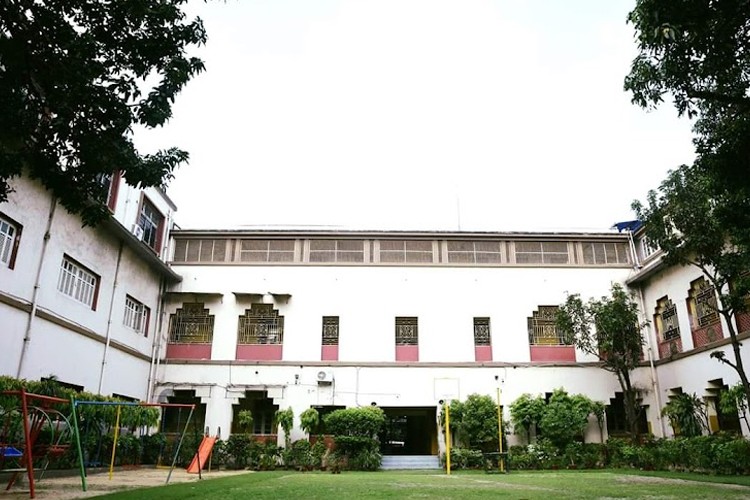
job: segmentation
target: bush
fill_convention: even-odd
[[[329,414],[324,418],[327,429],[334,434],[335,452],[331,458],[334,469],[375,470],[379,468],[382,461],[382,456],[379,451],[380,443],[375,437],[385,423],[385,416],[381,408],[371,407],[350,408],[337,410]]]
[[[465,448],[455,447],[451,449],[451,470],[468,469],[480,469],[484,467],[484,461],[483,452],[480,450],[474,450]],[[443,454],[440,459],[445,466],[445,455]]]

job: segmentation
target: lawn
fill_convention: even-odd
[[[301,473],[286,471],[274,471],[243,474],[236,476],[154,488],[125,491],[107,496],[113,499],[140,499],[144,498],[167,499],[258,499],[403,498],[435,499],[456,498],[570,499],[589,498],[701,498],[750,498],[750,479],[743,477],[715,477],[690,474],[651,473],[647,474],[618,471],[568,471],[516,472],[506,475],[487,474],[479,472],[460,472],[447,476],[436,471],[345,472],[337,475],[326,473]]]

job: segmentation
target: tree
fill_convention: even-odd
[[[294,414],[293,409],[290,407],[283,410],[277,410],[275,414],[275,420],[278,426],[283,430],[285,437],[285,445],[288,450],[291,442],[291,431],[293,427],[294,423]]]
[[[593,402],[587,397],[583,395],[570,395],[563,389],[556,389],[545,406],[543,414],[539,422],[539,427],[544,437],[549,440],[561,451],[578,438],[582,440],[588,421],[588,417],[592,412]]]
[[[719,404],[722,413],[729,415],[732,414],[736,414],[743,419],[747,427],[750,428],[750,421],[748,421],[748,400],[744,388],[741,383],[733,386],[727,390],[721,392]]]
[[[310,435],[318,429],[320,422],[320,416],[318,410],[312,407],[307,409],[300,414],[300,424],[302,429]]]
[[[102,202],[106,197],[108,186],[104,181],[116,171],[120,171],[128,183],[138,187],[161,186],[171,178],[173,169],[188,158],[188,153],[173,147],[142,156],[132,142],[133,126],[152,127],[163,125],[171,116],[171,106],[177,94],[190,79],[205,68],[202,60],[185,55],[188,46],[205,44],[206,35],[201,19],[187,20],[180,7],[188,0],[144,0],[136,2],[95,2],[79,0],[10,0],[0,3],[0,203],[5,202],[12,188],[9,182],[23,173],[41,181],[71,213],[80,213],[85,224],[94,224],[108,215]]]
[[[529,394],[525,393],[515,400],[510,406],[511,421],[515,429],[523,429],[526,434],[528,443],[530,444],[532,427],[538,426],[544,412],[546,401],[540,396],[533,397]]]
[[[702,435],[704,430],[708,430],[708,417],[705,402],[700,399],[694,394],[681,393],[671,398],[662,410],[662,415],[667,416],[676,434],[686,437],[693,437]]]
[[[489,395],[470,394],[464,403],[456,400],[451,402],[450,410],[451,414],[451,431],[456,433],[457,439],[467,447],[485,452],[497,451],[499,446],[498,435],[498,407],[496,403]]]
[[[646,236],[664,251],[662,259],[666,265],[691,265],[700,270],[705,278],[718,294],[717,311],[725,321],[731,343],[734,361],[729,360],[722,350],[713,352],[711,356],[728,365],[737,372],[749,401],[750,386],[741,355],[741,345],[737,338],[736,313],[747,311],[747,297],[750,290],[750,249],[747,245],[750,226],[741,229],[727,226],[723,213],[726,209],[725,198],[715,194],[711,177],[699,168],[684,166],[669,174],[657,191],[649,191],[646,206],[637,201],[632,204],[638,218],[644,221]]]
[[[635,27],[639,53],[632,63],[631,70],[625,81],[625,89],[632,92],[634,103],[646,108],[658,106],[667,95],[671,96],[679,115],[695,118],[696,149],[700,166],[710,173],[720,187],[731,192],[750,192],[750,85],[750,40],[748,36],[750,13],[746,0],[707,1],[703,0],[637,0],[635,8],[629,13],[628,20]]]
[[[626,418],[632,439],[636,441],[638,434],[638,417],[642,409],[638,400],[638,390],[633,384],[631,374],[640,363],[642,355],[643,336],[638,319],[638,306],[620,284],[613,284],[610,296],[604,296],[599,299],[591,299],[585,304],[579,294],[569,295],[557,314],[556,322],[566,341],[588,354],[596,356],[600,361],[603,369],[612,373],[616,376],[623,393]]]

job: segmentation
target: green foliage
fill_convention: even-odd
[[[576,439],[583,439],[583,435],[588,422],[588,417],[591,413],[591,400],[583,395],[570,395],[562,389],[556,389],[550,398],[539,423],[539,427],[545,437],[551,441],[559,450],[563,450]]]
[[[479,450],[475,450],[457,447],[451,447],[451,470],[470,469],[481,469],[484,465],[484,454]],[[440,456],[442,464],[445,465],[445,456],[444,454]]]
[[[252,444],[254,443],[249,435],[245,434],[231,434],[226,442],[225,449],[228,456],[227,465],[233,468],[239,469],[243,469],[250,465]]]
[[[120,170],[129,184],[140,186],[162,186],[172,175],[173,169],[189,157],[186,152],[173,148],[142,156],[134,147],[132,133],[135,126],[155,127],[163,125],[171,116],[171,106],[176,96],[190,79],[204,69],[202,60],[185,55],[187,47],[205,44],[206,34],[200,18],[188,21],[181,7],[187,0],[145,0],[137,2],[38,2],[31,0],[15,0],[0,7],[0,126],[0,203],[6,200],[11,188],[7,181],[26,172],[52,190],[70,212],[82,214],[85,223],[92,224],[109,215],[102,201],[106,198],[107,188],[101,182],[101,176]]]
[[[319,413],[317,409],[311,407],[307,409],[300,414],[300,423],[301,427],[306,433],[311,434],[316,431],[320,423],[320,418]]]
[[[336,468],[348,468],[356,470],[376,470],[380,465],[382,457],[379,451],[379,442],[375,437],[385,424],[385,415],[381,408],[370,406],[369,407],[349,408],[337,410],[324,417],[326,427],[334,436],[336,450],[332,460]]]
[[[238,423],[240,428],[246,433],[250,433],[253,428],[253,423],[254,421],[251,410],[247,409],[238,411]]]
[[[498,408],[496,402],[488,395],[472,394],[467,397],[466,401],[462,402],[455,400],[451,402],[450,410],[451,428],[456,438],[468,448],[480,450],[484,452],[497,451],[499,446],[498,439]]]
[[[381,430],[385,423],[385,415],[381,408],[373,406],[367,406],[365,407],[349,408],[336,410],[325,416],[324,419],[326,427],[332,435],[339,435],[369,437],[373,437]]]
[[[510,406],[511,421],[515,430],[523,429],[526,434],[528,443],[530,441],[531,431],[532,427],[537,426],[542,418],[546,404],[545,400],[541,396],[533,397],[529,394],[525,393],[515,400]]]
[[[739,383],[720,393],[720,400],[719,402],[722,413],[729,415],[734,414],[738,414],[747,424],[748,408],[747,396],[741,383]]]
[[[293,409],[290,407],[284,410],[277,410],[275,416],[275,420],[278,426],[284,431],[285,441],[287,448],[290,444],[290,434],[294,424],[294,414]]]
[[[638,416],[641,410],[636,390],[631,381],[632,372],[639,366],[642,355],[642,347],[644,340],[638,314],[638,306],[627,291],[619,284],[613,284],[610,295],[584,302],[578,294],[569,295],[565,303],[561,305],[556,320],[557,326],[568,342],[585,352],[598,358],[603,369],[612,373],[616,376],[623,392],[626,416],[632,439],[637,438]]]
[[[708,425],[707,412],[705,402],[700,399],[694,394],[681,393],[670,398],[670,399],[662,410],[662,415],[667,416],[676,434],[686,437],[702,436],[703,432],[708,430]]]

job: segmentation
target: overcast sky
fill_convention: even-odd
[[[629,203],[657,186],[669,169],[693,160],[689,121],[678,118],[669,103],[651,114],[631,104],[622,83],[636,52],[632,28],[624,21],[635,0],[229,0],[192,3],[190,12],[203,18],[209,37],[208,45],[192,52],[206,60],[206,71],[188,84],[175,103],[173,119],[162,129],[137,133],[137,145],[145,152],[174,145],[190,151],[190,164],[179,168],[168,192],[179,208],[176,221],[183,228],[226,228],[287,225],[353,229],[448,230],[606,230],[615,222],[633,218]]]

